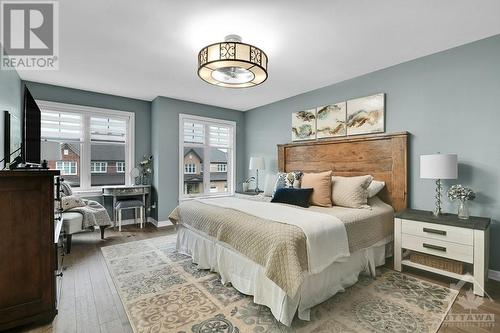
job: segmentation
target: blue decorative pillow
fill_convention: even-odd
[[[299,189],[293,188],[280,188],[276,190],[276,191],[271,201],[272,202],[289,204],[307,208],[310,206],[310,198],[312,194],[313,190],[312,188]]]
[[[300,181],[303,173],[300,171],[293,171],[288,173],[278,172],[277,177],[273,193],[273,196],[277,189],[282,188],[300,188]]]

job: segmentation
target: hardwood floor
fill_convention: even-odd
[[[128,319],[105,263],[100,248],[105,246],[171,234],[175,232],[172,228],[157,229],[149,224],[144,230],[133,225],[124,227],[122,232],[106,230],[106,240],[101,240],[99,231],[77,234],[73,236],[73,245],[71,254],[66,256],[64,262],[65,268],[59,307],[59,313],[51,324],[39,327],[25,327],[14,332],[30,332],[37,333],[54,332],[77,333],[84,332],[95,333],[99,332],[106,333],[133,332]],[[490,280],[487,284],[487,292],[492,299],[481,298],[482,303],[477,310],[472,310],[472,313],[492,314],[494,318],[494,327],[481,327],[478,323],[468,326],[457,326],[441,327],[439,333],[490,332],[500,332],[500,282]],[[453,280],[417,270],[405,269],[405,273],[448,287]],[[470,314],[470,310],[464,308],[456,301],[451,310],[452,313],[463,314]],[[389,262],[386,266],[391,269],[393,263]],[[461,296],[465,295],[462,290]]]

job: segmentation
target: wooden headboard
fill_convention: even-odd
[[[408,132],[401,133],[373,135],[333,139],[322,141],[311,141],[278,145],[278,167],[280,171],[287,172],[298,170],[306,172],[318,172],[332,170],[335,175],[344,176],[373,175],[374,179],[384,181],[387,185],[379,195],[384,202],[390,204],[397,212],[407,208],[407,154]]]

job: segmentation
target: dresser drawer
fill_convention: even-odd
[[[421,222],[409,220],[402,220],[402,233],[432,239],[456,243],[462,245],[466,245],[473,246],[473,229],[462,228],[432,223]]]
[[[408,249],[420,252],[444,257],[469,263],[473,263],[473,246],[463,245],[450,242],[407,234],[402,234],[402,248]]]

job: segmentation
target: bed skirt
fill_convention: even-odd
[[[274,317],[283,324],[290,326],[296,312],[300,320],[310,320],[310,309],[357,282],[359,273],[375,275],[375,267],[385,264],[386,253],[392,253],[385,250],[392,240],[392,236],[379,242],[373,246],[353,253],[348,258],[343,258],[333,263],[320,273],[306,276],[300,290],[294,298],[288,297],[285,292],[272,281],[265,276],[264,268],[225,244],[217,241],[209,236],[183,226],[179,224],[177,236],[177,250],[181,253],[191,256],[200,269],[209,269],[218,273],[223,284],[231,283],[234,288],[246,295],[253,295],[255,303],[269,307]]]

